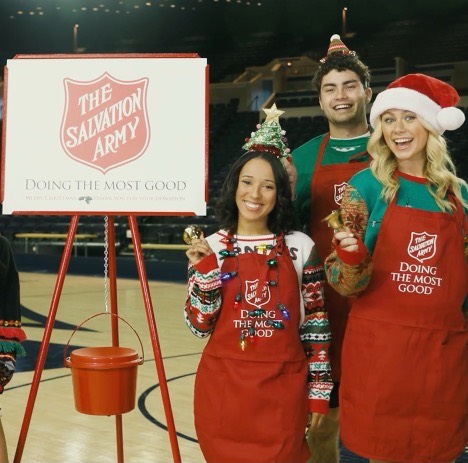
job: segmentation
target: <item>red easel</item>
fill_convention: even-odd
[[[124,169],[137,159],[142,173],[153,172],[156,163],[161,161],[159,147],[148,150],[146,157],[142,155],[150,144],[151,125],[157,124],[152,111],[147,110],[148,89],[164,89],[164,101],[186,108],[176,121],[193,128],[189,136],[183,136],[187,146],[181,147],[180,156],[184,155],[191,150],[189,166],[204,166],[194,175],[190,169],[184,175],[191,180],[190,185],[169,176],[171,185],[182,183],[188,203],[181,202],[176,210],[169,209],[177,215],[194,215],[198,209],[206,208],[208,192],[208,91],[209,79],[207,62],[195,53],[140,54],[100,54],[16,55],[12,63],[8,61],[4,74],[4,98],[1,166],[0,171],[0,200],[3,206],[3,213],[30,214],[35,212],[71,215],[71,218],[47,320],[39,352],[14,460],[20,463],[55,320],[61,294],[75,240],[80,215],[92,213],[102,216],[107,220],[107,237],[106,276],[109,275],[109,298],[112,315],[117,315],[116,266],[114,220],[115,215],[128,215],[138,273],[141,286],[174,461],[180,463],[180,457],[151,299],[136,220],[137,215],[155,215],[154,200],[146,202],[137,214],[132,208],[137,202],[122,205],[125,212],[84,206],[86,212],[75,210],[76,202],[60,206],[57,202],[49,210],[49,200],[44,197],[31,202],[27,197],[31,192],[27,186],[28,176],[55,181],[53,176],[49,179],[50,162],[66,155],[83,166],[93,167],[85,178],[86,187],[81,184],[82,180],[70,173],[69,184],[65,188],[69,194],[76,194],[79,200],[90,198],[105,171],[118,166],[122,168],[122,178],[126,178]],[[93,130],[78,143],[75,136],[70,141],[67,129],[75,130],[92,117],[99,106],[102,120],[109,116],[110,105],[123,105],[124,97],[135,104],[131,113],[139,116],[140,125],[129,127],[130,120],[123,119],[126,129],[132,131],[133,144],[121,153],[114,166],[105,155],[115,147],[111,144],[103,150],[83,144],[94,136]],[[35,164],[29,162],[30,142],[24,135],[26,127],[35,127],[35,133],[40,133],[41,169],[34,168]],[[116,415],[118,463],[123,461],[122,416]],[[159,66],[136,66],[139,70],[134,74],[128,72],[134,60],[147,60],[162,59]],[[39,117],[32,111],[24,111],[24,101],[34,108],[48,107],[48,111],[54,111],[54,117]],[[118,317],[111,317],[112,343],[116,348],[119,344]],[[155,125],[155,131],[167,132],[170,141],[179,134]],[[183,68],[179,65],[173,68],[174,60],[189,59]],[[178,73],[177,86],[167,76],[173,72]],[[192,194],[201,196],[202,186],[204,182],[204,196],[193,203]],[[100,128],[103,136],[111,126],[103,123]],[[14,156],[14,162],[6,162],[7,152]],[[90,161],[89,152],[99,153],[98,157]],[[84,88],[85,92],[80,98],[75,88]],[[62,114],[59,133],[57,125],[58,114]],[[17,106],[22,109],[13,113],[8,109]],[[54,177],[60,178],[60,162]],[[16,142],[6,143],[7,135]],[[132,194],[131,198],[137,200],[142,196]],[[204,121],[204,137],[200,129]],[[195,117],[201,124],[192,124]],[[27,88],[29,92],[27,98],[23,90]],[[162,215],[169,214],[163,207]],[[54,66],[49,66],[51,60],[55,60]],[[162,110],[164,105],[158,105],[158,110]],[[123,74],[117,71],[126,68]],[[110,191],[121,189],[112,187]]]
[[[52,331],[64,282],[71,256],[79,219],[79,215],[72,215],[59,268],[46,324],[37,360],[14,459],[14,463],[20,463],[40,381],[46,359]],[[137,268],[143,296],[156,366],[167,423],[174,463],[180,463],[181,460],[165,373],[151,298],[144,262],[138,228],[135,215],[129,215],[128,219],[131,232]],[[110,296],[111,313],[117,315],[116,264],[114,217],[108,215],[108,236]],[[116,434],[118,463],[124,463],[122,424],[122,415],[116,415]],[[118,322],[117,317],[111,317],[112,339],[112,346],[119,346]]]

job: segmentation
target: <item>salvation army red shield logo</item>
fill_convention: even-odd
[[[412,257],[420,262],[430,259],[435,255],[436,249],[437,235],[432,235],[425,232],[420,233],[412,232],[410,242],[408,245],[408,254]]]
[[[245,280],[245,302],[255,307],[261,307],[267,304],[270,300],[271,296],[270,292],[270,288],[267,284],[262,288],[258,288],[259,284],[259,279],[254,280]]]
[[[127,81],[116,79],[106,72],[101,77],[91,81],[80,81],[64,78],[65,100],[61,129],[61,142],[63,149],[73,159],[105,173],[110,170],[133,161],[142,156],[148,146],[150,135],[147,111],[147,96],[148,78],[143,78],[139,80]]]
[[[342,182],[342,183],[334,185],[334,198],[335,202],[337,205],[341,205],[342,197],[343,199],[344,192],[347,186],[347,182]]]

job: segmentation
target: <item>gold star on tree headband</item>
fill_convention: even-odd
[[[268,123],[268,122],[273,123],[279,124],[279,118],[283,113],[284,115],[284,111],[280,110],[276,107],[276,103],[274,103],[270,109],[264,108],[263,109],[263,110],[267,116],[265,122]]]
[[[267,114],[266,120],[263,123],[256,126],[257,130],[256,132],[252,132],[250,138],[246,138],[246,143],[243,145],[243,149],[247,151],[257,151],[268,152],[279,158],[286,158],[291,161],[290,150],[287,146],[287,140],[285,136],[285,132],[281,127],[279,123],[279,117],[285,112],[278,109],[274,103],[269,109],[263,107],[263,111]]]

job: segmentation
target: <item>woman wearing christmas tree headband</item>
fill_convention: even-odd
[[[221,229],[211,236],[194,238],[187,253],[189,260],[188,296],[185,311],[186,324],[194,334],[200,337],[210,336],[202,355],[196,376],[194,409],[196,431],[203,454],[208,462],[246,462],[269,463],[273,461],[305,463],[310,455],[303,431],[308,424],[316,427],[327,412],[331,383],[328,356],[330,337],[323,293],[324,276],[313,241],[306,235],[293,229],[293,210],[288,175],[280,162],[290,154],[279,121],[282,112],[274,106],[265,110],[267,117],[243,146],[247,152],[237,159],[227,175],[217,205],[217,215]]]

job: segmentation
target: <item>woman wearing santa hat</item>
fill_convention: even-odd
[[[331,285],[343,295],[354,297],[343,347],[340,399],[341,409],[341,435],[344,445],[352,451],[370,459],[370,463],[450,463],[462,452],[468,440],[467,402],[468,392],[466,381],[468,370],[466,313],[468,281],[467,248],[468,220],[468,184],[457,176],[443,134],[445,130],[455,130],[464,123],[464,113],[454,106],[460,101],[457,92],[449,84],[423,74],[409,74],[396,80],[377,96],[370,113],[370,121],[374,129],[367,148],[373,158],[370,168],[355,175],[350,181],[341,204],[342,226],[336,229],[332,252],[325,262],[327,277]]]

